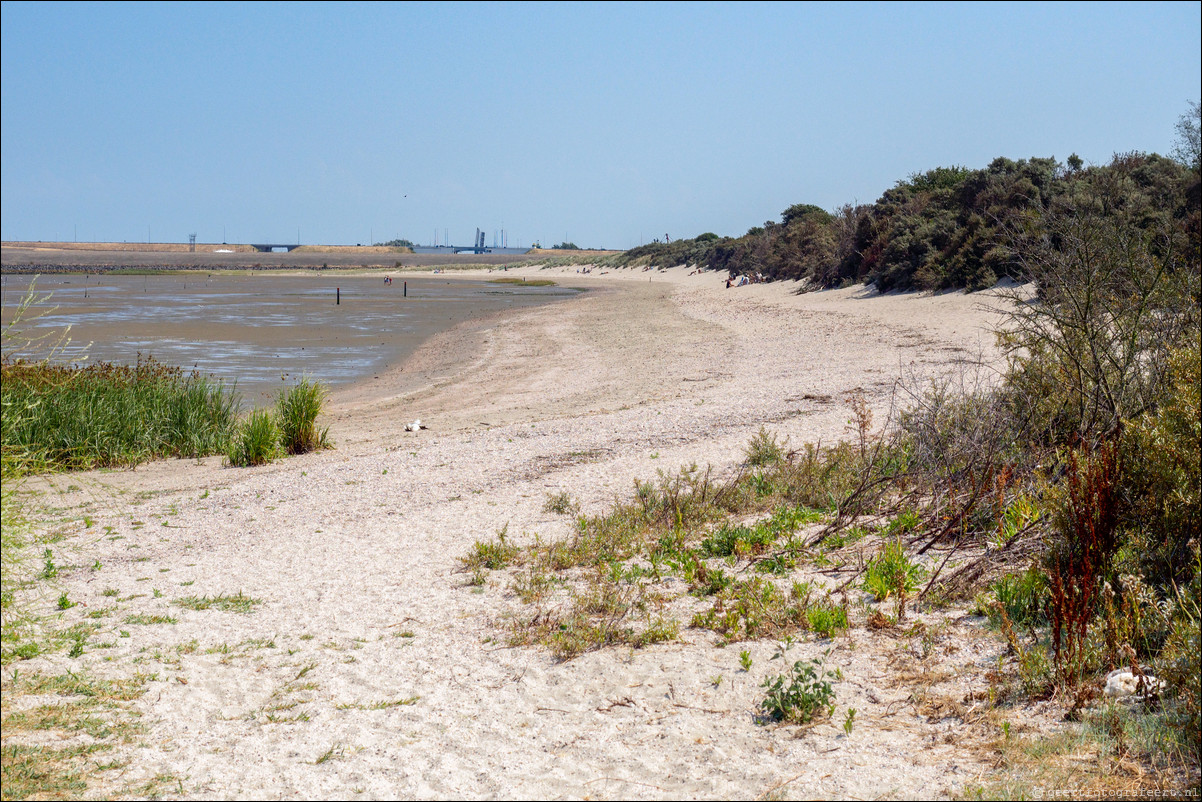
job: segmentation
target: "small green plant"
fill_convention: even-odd
[[[462,559],[463,566],[473,572],[475,576],[482,577],[485,570],[497,570],[505,567],[517,557],[521,551],[518,547],[507,542],[507,535],[508,523],[498,531],[498,536],[496,540],[488,543],[477,541],[468,556]],[[482,580],[472,584],[483,584]]]
[[[545,512],[563,515],[573,515],[577,513],[578,507],[572,499],[570,494],[566,491],[562,491],[554,494],[548,493],[546,502],[542,510]]]
[[[70,601],[66,592],[60,594],[57,603],[57,609],[62,610],[66,610],[76,606],[76,603]]]
[[[263,603],[260,599],[245,596],[240,590],[236,595],[199,596],[186,596],[174,600],[172,604],[192,610],[199,611],[213,609],[244,613],[252,612],[254,606]]]
[[[334,744],[324,753],[315,759],[314,765],[320,765],[326,762],[343,757],[345,751],[342,745],[338,744]]]
[[[747,464],[754,467],[773,465],[781,461],[783,457],[782,445],[775,434],[769,432],[765,427],[761,426],[757,434],[753,437],[744,451]]]
[[[740,664],[743,670],[749,672],[752,666],[753,661],[749,651],[745,649],[740,652]]]
[[[320,413],[328,391],[324,386],[303,376],[296,385],[281,392],[277,402],[278,423],[280,434],[280,444],[287,453],[296,455],[330,447],[327,428],[318,430],[315,420]]]
[[[829,638],[848,628],[849,624],[846,609],[836,604],[828,597],[817,601],[810,605],[806,611],[807,621],[811,630],[820,636]]]
[[[838,672],[826,671],[824,661],[828,651],[822,660],[797,660],[786,673],[766,678],[762,684],[767,693],[760,707],[769,719],[780,722],[808,723],[819,717],[828,717],[833,713],[835,693],[832,682],[840,678]],[[783,659],[792,646],[792,640],[788,638],[778,646],[772,659]]]
[[[124,619],[124,623],[134,625],[174,624],[178,623],[178,619],[170,616],[138,614],[133,614],[128,616]],[[122,631],[120,636],[125,637],[129,636],[126,631]]]
[[[844,722],[843,723],[843,728],[847,736],[851,736],[853,729],[855,716],[857,712],[855,708],[849,708],[846,713]]]
[[[999,605],[1013,624],[1022,628],[1041,625],[1045,623],[1044,611],[1048,597],[1047,584],[1044,573],[1034,566],[1024,572],[1005,575],[993,583],[988,594],[978,604],[989,617],[991,625],[1001,628]]]
[[[274,418],[267,410],[257,410],[252,411],[240,425],[231,442],[230,449],[227,455],[229,463],[236,467],[243,467],[264,465],[281,456],[280,431]]]
[[[44,561],[44,566],[40,576],[44,579],[52,579],[57,577],[58,569],[53,560],[53,553],[50,548],[46,548],[43,553]]]
[[[897,621],[902,622],[905,617],[905,606],[907,598],[916,590],[926,572],[922,566],[912,562],[906,554],[899,538],[889,541],[878,555],[869,564],[866,571],[864,586],[874,597],[877,601],[883,601],[892,596],[897,600]]]

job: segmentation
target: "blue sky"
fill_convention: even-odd
[[[447,230],[454,245],[469,243],[477,226],[492,238],[503,227],[512,246],[570,240],[584,247],[628,248],[661,236],[738,235],[802,201],[830,209],[847,202],[871,202],[900,178],[941,165],[985,166],[995,157],[1069,156],[1103,164],[1120,151],[1171,152],[1177,118],[1202,94],[1202,3],[756,4],[298,4],[4,3],[1,9],[0,235],[3,239],[171,241],[269,241],[348,244],[405,237],[425,245]]]

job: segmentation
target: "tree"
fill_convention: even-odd
[[[1191,102],[1189,110],[1181,115],[1175,127],[1178,137],[1174,146],[1173,155],[1182,163],[1197,172],[1202,168],[1202,120],[1202,108],[1198,102]]]
[[[1030,302],[1015,291],[1005,343],[1010,354],[1008,381],[1018,405],[1026,408],[1031,419],[1039,420],[1048,442],[1096,444],[1114,438],[1124,423],[1154,409],[1165,390],[1171,354],[1184,343],[1197,341],[1199,325],[1199,268],[1196,251],[1188,247],[1182,231],[1172,220],[1144,221],[1139,211],[1123,207],[1131,192],[1125,171],[1116,168],[1083,189],[1073,203],[1040,207],[1027,215],[1024,226],[1010,229],[1010,247],[1025,276],[1035,282],[1039,300]]]
[[[831,219],[831,215],[821,208],[812,204],[802,204],[798,203],[791,206],[782,213],[782,224],[787,226],[796,221],[813,219],[820,223],[828,223]]]

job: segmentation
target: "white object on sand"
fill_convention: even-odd
[[[1150,674],[1144,674],[1142,692],[1140,686],[1140,678],[1133,673],[1130,668],[1123,668],[1112,671],[1108,674],[1105,688],[1103,692],[1106,697],[1124,697],[1139,694],[1143,696],[1159,693],[1162,689],[1164,683]]]
[[[419,418],[411,423],[405,425],[404,429],[405,431],[414,432],[419,430],[429,428],[422,424]]]

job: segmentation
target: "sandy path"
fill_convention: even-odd
[[[871,297],[861,288],[797,296],[780,283],[725,290],[717,276],[674,272],[594,276],[582,283],[597,289],[574,300],[468,326],[438,337],[400,370],[332,401],[330,423],[337,450],[256,469],[222,469],[218,461],[158,463],[135,471],[60,478],[57,504],[85,511],[95,524],[77,528],[61,586],[82,605],[63,614],[67,623],[112,608],[83,657],[50,656],[20,664],[20,671],[84,670],[127,677],[134,669],[158,674],[138,704],[149,731],[117,783],[170,774],[190,797],[412,798],[416,797],[599,798],[924,796],[954,793],[989,770],[957,736],[955,723],[919,715],[914,703],[913,639],[858,630],[833,642],[798,644],[790,659],[831,652],[830,663],[842,669],[835,720],[806,730],[756,724],[762,678],[780,670],[769,641],[716,649],[711,633],[684,628],[677,644],[590,653],[562,665],[537,648],[505,648],[503,615],[519,606],[500,573],[487,588],[470,588],[458,562],[477,539],[490,539],[504,525],[517,542],[566,536],[568,520],[542,511],[548,493],[567,490],[591,512],[628,493],[633,479],[694,461],[727,468],[762,424],[800,442],[842,436],[849,413],[843,398],[858,390],[882,413],[899,374],[936,375],[992,343],[978,298],[963,295]],[[941,676],[917,681],[928,691],[961,698],[1000,649],[966,620],[948,622],[932,645],[945,656]],[[263,601],[250,613],[182,609],[172,599],[240,592]],[[176,624],[129,624],[131,614],[172,615]],[[859,711],[850,738],[838,726],[848,706]],[[400,424],[417,416],[431,429],[405,434]],[[754,657],[749,673],[738,667],[742,647]]]

